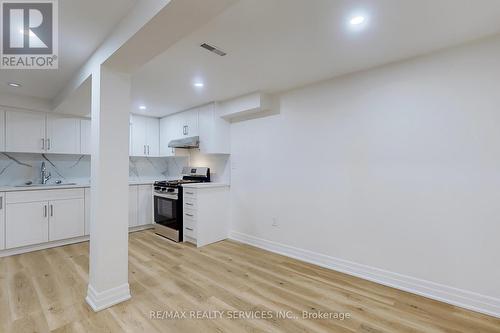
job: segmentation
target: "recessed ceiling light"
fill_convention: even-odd
[[[10,82],[6,84],[10,85],[8,86],[19,88],[17,87],[22,87],[22,85],[18,83]]]
[[[195,84],[194,82],[194,86],[199,88],[204,87],[204,83],[200,82],[196,82]]]
[[[355,26],[364,23],[366,19],[364,16],[354,16],[356,17],[352,17],[349,22],[350,24]]]
[[[140,108],[138,109],[142,110],[146,110],[148,108],[144,105],[142,105],[138,107]]]

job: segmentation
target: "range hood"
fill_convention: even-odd
[[[173,140],[169,142],[168,147],[173,148],[182,148],[186,149],[195,148],[199,148],[199,142],[200,144],[199,136],[195,136],[191,137],[188,137],[180,139]]]

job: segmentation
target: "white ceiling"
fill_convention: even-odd
[[[85,62],[124,16],[129,12],[137,0],[60,0],[59,5],[59,70],[0,70],[0,93],[8,93],[41,98],[49,100],[53,99],[71,77]],[[13,88],[8,86],[6,82],[15,82],[23,84],[23,88]]]
[[[500,1],[496,0],[312,0],[241,0],[202,28],[176,44],[141,68],[133,76],[133,112],[154,116],[162,116],[215,100],[223,100],[255,91],[278,92],[309,83],[423,54],[500,32]],[[350,17],[360,12],[368,17],[368,23],[363,29],[351,30],[347,23]],[[199,47],[202,42],[214,44],[228,53],[226,57],[219,57]],[[205,88],[195,89],[191,84],[196,80],[203,80]],[[138,109],[138,105],[146,105],[148,109],[144,112]]]

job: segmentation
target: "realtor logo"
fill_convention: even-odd
[[[0,0],[1,34],[1,63],[0,67],[4,69],[58,69],[58,15],[57,0]]]

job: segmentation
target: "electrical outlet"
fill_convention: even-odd
[[[272,226],[278,228],[279,226],[278,219],[275,217],[273,217],[272,220]]]

